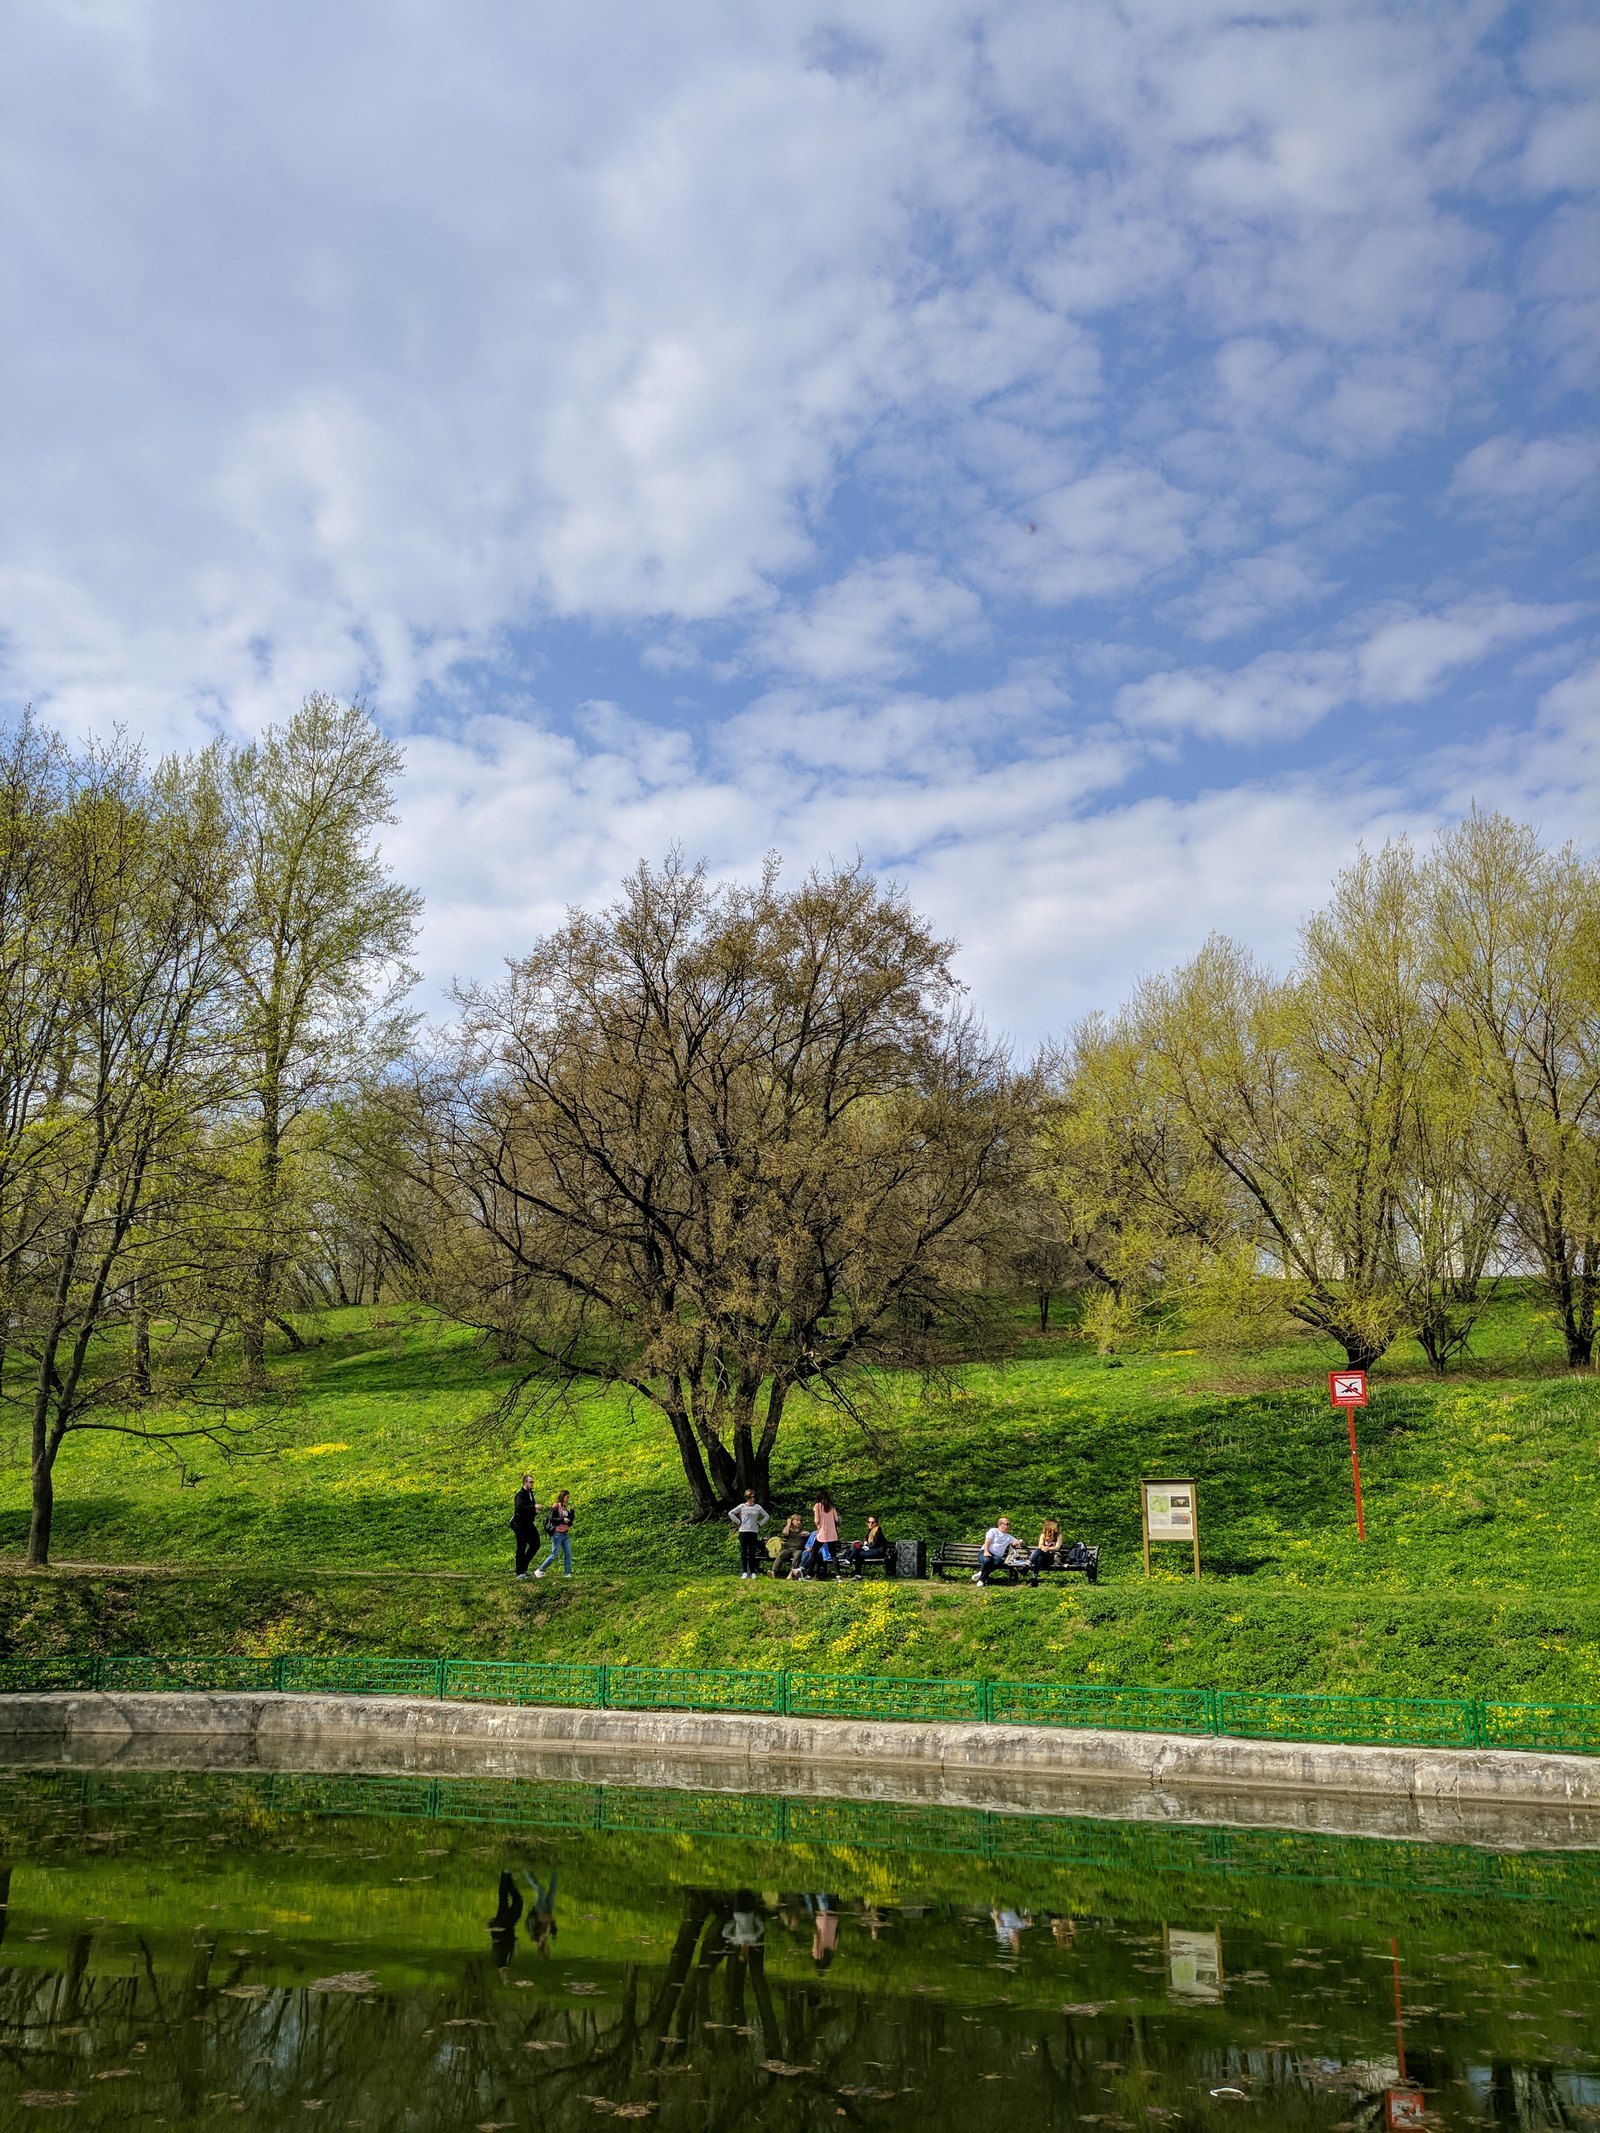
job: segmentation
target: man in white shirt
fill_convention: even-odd
[[[973,1577],[973,1583],[986,1586],[995,1570],[1003,1566],[1009,1556],[1013,1539],[1009,1517],[1002,1515],[984,1536],[980,1565]]]

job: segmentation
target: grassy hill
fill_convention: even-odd
[[[613,1397],[538,1423],[514,1446],[486,1442],[478,1425],[506,1380],[465,1334],[416,1309],[332,1313],[306,1328],[319,1345],[273,1366],[294,1399],[249,1460],[229,1466],[204,1453],[188,1482],[169,1459],[108,1435],[70,1443],[58,1468],[57,1563],[108,1566],[19,1577],[28,1494],[19,1438],[0,1446],[0,1649],[227,1650],[350,1649],[1232,1686],[1600,1698],[1600,1384],[1570,1375],[1528,1299],[1509,1297],[1483,1326],[1471,1369],[1436,1380],[1418,1351],[1398,1348],[1374,1374],[1374,1407],[1360,1420],[1369,1541],[1355,1541],[1345,1429],[1327,1405],[1324,1372],[1342,1356],[1314,1341],[1247,1357],[1197,1353],[1178,1337],[1109,1365],[1064,1329],[1039,1337],[1019,1322],[1009,1360],[968,1369],[948,1397],[891,1385],[872,1440],[838,1412],[797,1401],[779,1444],[774,1509],[800,1508],[825,1483],[854,1533],[875,1510],[893,1534],[972,1537],[1002,1509],[1027,1533],[1048,1513],[1104,1547],[1102,1585],[980,1592],[963,1585],[741,1586],[730,1532],[684,1524],[685,1490],[665,1428]],[[542,1501],[566,1484],[579,1508],[574,1584],[513,1582],[505,1521],[521,1465],[533,1467]],[[1182,1549],[1164,1552],[1149,1583],[1141,1575],[1136,1479],[1150,1472],[1189,1472],[1198,1480],[1205,1578],[1195,1587]]]

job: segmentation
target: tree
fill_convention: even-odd
[[[522,1389],[620,1384],[662,1418],[676,1441],[696,1518],[710,1517],[748,1487],[764,1496],[786,1402],[799,1387],[854,1407],[865,1378],[882,1367],[934,1365],[976,1307],[975,1221],[1007,1158],[1010,1096],[1003,1064],[965,1015],[942,942],[896,893],[854,868],[814,873],[786,892],[770,862],[757,886],[717,887],[674,857],[658,872],[641,865],[616,905],[597,918],[576,912],[495,986],[467,991],[451,1069],[435,1099],[440,1166],[465,1236],[454,1263],[474,1272],[479,1324],[515,1328],[533,1362]]]
[[[1440,1021],[1453,1037],[1461,1067],[1481,1091],[1504,1158],[1511,1221],[1522,1253],[1537,1268],[1572,1368],[1593,1363],[1600,1272],[1600,868],[1569,846],[1549,852],[1531,829],[1497,815],[1475,814],[1440,838],[1430,872]]]
[[[1082,1260],[1061,1202],[1037,1173],[1022,1176],[996,1221],[996,1275],[1006,1288],[1029,1295],[1037,1312],[1040,1334],[1048,1332],[1052,1302],[1061,1291],[1080,1285],[1085,1278]]]
[[[256,1245],[243,1333],[246,1368],[260,1382],[268,1322],[297,1338],[278,1310],[280,1283],[295,1254],[302,1218],[292,1168],[294,1130],[317,1102],[397,1055],[408,1028],[396,1010],[414,978],[406,963],[422,899],[393,878],[373,846],[374,833],[389,821],[401,754],[379,734],[363,706],[313,693],[284,727],[269,729],[260,742],[231,751],[218,742],[205,758],[204,773],[226,825],[234,865],[217,931],[227,944],[237,999],[237,1028],[254,1122]]]
[[[1332,903],[1304,926],[1298,968],[1288,980],[1275,979],[1232,943],[1217,938],[1172,978],[1148,981],[1134,997],[1133,1036],[1155,1065],[1164,1090],[1228,1187],[1239,1239],[1276,1281],[1290,1316],[1341,1343],[1352,1366],[1370,1366],[1404,1328],[1420,1324],[1440,1266],[1464,1249],[1465,1240],[1439,1226],[1445,1209],[1469,1204],[1454,1195],[1454,1156],[1448,1142],[1419,1132],[1435,1092],[1442,1037],[1426,991],[1427,905],[1410,848],[1398,842],[1361,858],[1338,878]],[[1443,1159],[1444,1178],[1423,1176],[1429,1158]]]
[[[226,855],[213,818],[193,808],[172,766],[151,782],[135,753],[118,743],[74,760],[24,727],[11,741],[0,880],[9,884],[17,932],[8,931],[0,1009],[0,1053],[7,1079],[4,1153],[0,1153],[0,1236],[4,1236],[8,1345],[0,1398],[28,1422],[32,1491],[28,1562],[49,1561],[56,1461],[69,1435],[107,1429],[170,1446],[201,1436],[227,1445],[234,1431],[225,1408],[191,1397],[210,1353],[186,1323],[185,1300],[215,1287],[214,1251],[221,1217],[212,1124],[231,1089],[232,1064],[220,939],[209,917]],[[141,1411],[141,1396],[159,1385],[165,1404],[158,1419]],[[150,1297],[164,1306],[159,1338],[151,1330]]]

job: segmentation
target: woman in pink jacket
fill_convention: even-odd
[[[802,1575],[814,1575],[817,1555],[832,1568],[834,1551],[839,1539],[838,1514],[827,1490],[820,1490],[813,1508],[813,1530],[808,1538],[799,1567]]]

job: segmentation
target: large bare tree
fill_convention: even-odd
[[[670,1427],[700,1519],[749,1487],[763,1494],[786,1403],[799,1387],[853,1405],[866,1373],[939,1360],[976,1297],[975,1229],[987,1189],[1007,1162],[1010,1094],[1003,1063],[967,1016],[944,942],[894,893],[855,867],[817,872],[787,891],[770,863],[757,885],[722,886],[674,858],[658,871],[641,865],[614,906],[597,917],[576,912],[495,985],[464,993],[458,1046],[437,1106],[439,1172],[459,1219],[455,1266],[481,1323],[521,1340],[534,1365],[521,1388],[624,1385]]]

